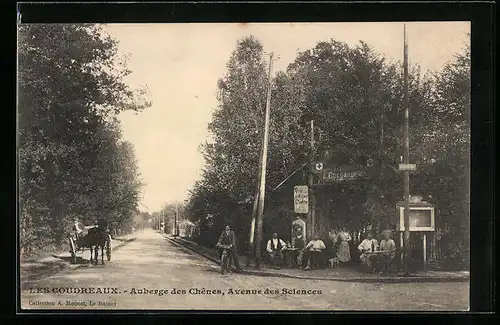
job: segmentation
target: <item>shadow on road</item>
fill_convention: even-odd
[[[132,242],[136,240],[135,236],[134,238],[113,238],[112,236],[112,240],[114,241],[125,242]]]
[[[77,265],[82,265],[90,263],[88,262],[90,261],[81,257],[82,256],[77,256],[74,264]],[[51,256],[60,260],[71,264],[71,256],[63,256],[53,255]]]
[[[217,273],[221,274],[221,272],[220,267],[210,267],[212,268],[207,268],[203,270],[209,272],[213,273]]]

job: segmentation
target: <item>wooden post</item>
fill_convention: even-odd
[[[268,79],[268,87],[266,107],[265,115],[264,132],[263,144],[262,149],[262,158],[259,191],[258,211],[256,220],[257,228],[256,241],[255,245],[256,259],[256,269],[260,269],[261,257],[262,228],[263,224],[264,203],[265,199],[266,180],[267,158],[267,153],[269,138],[270,110],[271,99],[272,83],[271,75],[273,59],[273,53],[271,53],[270,58]]]
[[[177,237],[178,235],[178,226],[179,210],[178,203],[176,203],[176,210],[174,222],[174,237]]]
[[[252,211],[252,216],[250,234],[250,241],[249,239],[250,248],[253,247],[254,242],[255,228],[256,217],[258,209],[259,194],[260,190],[258,184],[254,193],[254,199]],[[260,172],[259,174],[259,181],[260,179]]]
[[[404,74],[404,100],[405,118],[404,141],[404,163],[409,165],[409,113],[408,70],[408,51],[406,29],[406,25],[404,25],[404,62],[403,66]],[[409,269],[411,249],[409,242],[410,241],[409,204],[409,170],[404,170],[404,224],[405,228],[404,233],[404,238],[405,254],[404,265],[405,275],[409,275]]]
[[[423,262],[424,272],[427,268],[427,247],[426,238],[426,234],[427,233],[423,232]]]
[[[306,231],[307,235],[306,242],[311,240],[313,235],[315,231],[315,198],[313,186],[313,182],[314,180],[312,170],[314,149],[314,120],[310,120],[310,151],[308,172],[309,179],[308,177],[309,199],[309,207],[307,217],[307,222]]]
[[[249,239],[248,255],[246,261],[246,267],[250,266],[251,263],[250,256],[255,256],[255,245],[254,241],[256,224],[256,219],[258,211],[258,207],[260,187],[261,171],[263,147],[263,143],[262,142],[260,148],[259,161],[258,176],[255,188],[254,195],[254,199],[252,211]]]
[[[165,206],[162,210],[162,219],[163,227],[162,234],[166,233],[165,232],[166,226],[165,222],[165,218],[164,214]]]

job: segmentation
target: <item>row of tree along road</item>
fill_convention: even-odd
[[[374,224],[387,224],[396,213],[395,204],[402,199],[403,177],[393,169],[402,161],[404,136],[403,83],[402,63],[392,63],[366,43],[352,46],[333,40],[319,42],[313,49],[298,53],[295,60],[273,78],[264,230],[269,236],[272,231],[280,231],[285,237],[289,231],[289,221],[293,214],[293,191],[272,191],[291,173],[310,161],[311,154],[317,162],[333,155],[339,163],[365,164],[371,158],[377,167],[377,174],[363,182],[350,182],[318,191],[318,211],[315,231],[326,237],[331,229],[345,224],[352,233]],[[198,224],[199,242],[213,246],[225,224],[231,224],[239,237],[239,247],[245,249],[249,239],[252,211],[252,201],[259,176],[259,159],[262,141],[267,87],[266,55],[260,42],[251,36],[239,41],[228,63],[226,75],[218,81],[218,107],[209,126],[214,141],[204,143],[202,149],[206,162],[202,179],[196,183],[186,204],[186,215]],[[409,64],[410,161],[419,167],[411,176],[410,193],[423,193],[428,200],[436,205],[436,226],[439,230],[439,239],[448,238],[440,258],[459,262],[464,266],[468,265],[469,238],[470,57],[468,45],[441,69],[423,74],[418,64]],[[310,120],[315,124],[315,151],[310,153]]]
[[[132,145],[121,139],[120,126],[117,118],[119,113],[126,110],[139,111],[151,105],[145,100],[146,89],[131,90],[123,80],[129,73],[124,58],[119,55],[116,41],[104,35],[101,28],[95,25],[32,24],[18,26],[18,119],[19,181],[19,218],[22,258],[30,257],[55,248],[63,244],[74,217],[79,217],[84,224],[88,224],[99,218],[106,218],[111,229],[130,231],[137,213],[141,183],[139,177]]]

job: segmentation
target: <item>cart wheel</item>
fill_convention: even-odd
[[[108,235],[109,236],[108,241],[106,245],[106,250],[107,260],[110,261],[111,259],[111,249],[112,251],[111,242],[111,237],[112,236]]]
[[[70,237],[69,240],[70,244],[71,262],[73,264],[77,263],[76,262],[76,246],[74,241],[73,238]]]

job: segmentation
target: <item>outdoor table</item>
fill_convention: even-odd
[[[384,254],[388,254],[391,252],[385,251],[376,251],[374,252],[365,252],[366,255],[370,256],[374,256],[378,258],[379,257]]]
[[[367,252],[363,253],[365,254],[369,257],[373,257],[377,259],[378,260],[382,254],[387,253],[389,252],[381,251],[374,251],[372,252]]]
[[[374,251],[370,252],[365,252],[365,253],[369,258],[373,258],[374,262],[374,266],[377,270],[378,269],[380,261],[381,261],[381,256],[385,254],[386,254],[390,253],[386,251]]]
[[[288,267],[292,267],[296,265],[296,257],[298,256],[300,249],[298,248],[286,247],[282,250],[284,257],[285,263]]]

